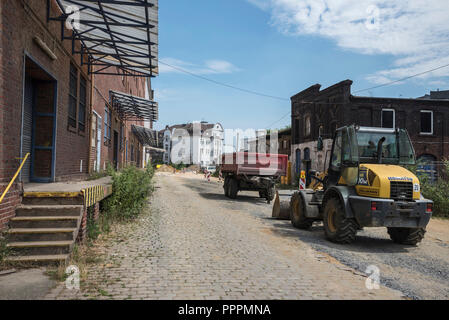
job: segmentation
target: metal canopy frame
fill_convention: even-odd
[[[145,120],[154,122],[158,120],[158,103],[156,102],[139,97],[110,90],[110,96],[113,108],[117,113],[121,120]]]
[[[156,134],[157,134],[155,130],[152,130],[141,126],[133,125],[131,127],[133,133],[138,139],[141,144],[145,146],[153,147],[153,148],[157,146]]]
[[[81,54],[81,65],[87,64],[89,68],[89,73],[111,75],[153,77],[158,74],[158,12],[158,0],[55,0],[62,12],[61,16],[51,17],[51,0],[47,0],[47,21],[59,21],[61,25],[61,40],[72,40],[72,54]],[[65,31],[65,24],[72,12],[66,13],[67,6],[78,7],[80,29],[75,29],[72,24],[72,30]],[[79,41],[82,46],[78,51],[75,46],[75,41]]]

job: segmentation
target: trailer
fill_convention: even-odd
[[[252,153],[246,152],[238,152],[230,154],[224,154],[222,157],[221,171],[224,179],[224,183],[223,187],[225,196],[235,200],[239,191],[258,191],[260,198],[265,198],[269,204],[273,199],[275,194],[275,185],[281,176],[287,175],[288,156],[279,154]]]

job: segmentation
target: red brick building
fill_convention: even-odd
[[[346,80],[321,90],[321,85],[317,84],[310,87],[291,97],[292,114],[292,144],[291,157],[293,164],[293,173],[297,174],[301,169],[307,171],[311,169],[323,171],[325,162],[328,166],[329,161],[325,159],[330,153],[333,135],[336,129],[343,126],[354,124],[362,126],[392,128],[406,128],[409,134],[415,150],[417,159],[432,166],[442,160],[449,157],[449,99],[445,99],[440,95],[435,94],[415,99],[372,97],[355,96],[351,94],[352,80]],[[320,136],[323,140],[324,147],[322,151],[317,151],[317,141]]]
[[[93,170],[102,170],[109,162],[120,168],[126,163],[143,164],[143,145],[131,131],[132,124],[150,128],[157,117],[157,104],[152,101],[151,77],[157,75],[157,35],[153,29],[157,23],[157,0],[151,0],[128,5],[77,0],[8,0],[0,2],[0,193],[4,190],[18,169],[21,158],[30,153],[29,157],[16,180],[0,205],[0,230],[8,222],[21,198],[21,191],[24,183],[35,182],[49,182],[82,179],[87,177]],[[79,4],[79,22],[81,29],[68,29],[66,21],[71,17],[67,5]],[[125,22],[117,23],[111,18],[119,16]],[[141,19],[130,18],[136,13]],[[128,46],[131,41],[134,47]]]

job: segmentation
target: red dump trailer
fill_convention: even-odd
[[[237,196],[237,192],[243,190],[254,191],[258,191],[261,198],[265,198],[269,204],[273,200],[275,193],[275,182],[282,176],[287,175],[288,156],[279,154],[252,153],[244,152],[239,152],[222,155],[221,169],[224,179],[224,195],[234,200]]]

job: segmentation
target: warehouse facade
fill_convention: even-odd
[[[144,145],[132,131],[132,125],[137,125],[150,129],[153,121],[157,120],[157,104],[152,100],[151,77],[157,75],[157,65],[154,61],[157,42],[153,32],[142,32],[148,39],[135,39],[135,48],[142,48],[137,58],[129,58],[126,46],[112,54],[114,41],[99,42],[94,39],[95,33],[81,32],[67,27],[66,20],[69,16],[66,8],[73,2],[80,5],[81,28],[90,28],[83,20],[83,14],[102,2],[59,0],[7,0],[0,3],[0,32],[2,36],[0,42],[0,194],[3,192],[18,170],[21,159],[30,154],[17,178],[0,205],[0,229],[5,227],[21,200],[23,184],[36,182],[43,183],[84,179],[94,171],[102,171],[109,162],[118,169],[126,164],[144,165]],[[119,8],[105,1],[104,7],[106,14],[101,16],[98,10],[88,13],[97,19],[95,32],[106,30],[105,24],[110,24],[109,17],[120,9],[124,12],[140,10],[154,10],[141,21],[128,23],[130,28],[145,27],[149,30],[157,21],[157,1],[152,0],[144,4],[130,8]],[[111,25],[109,32],[121,36],[118,28]],[[85,40],[88,35],[91,42]]]

